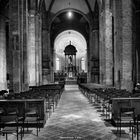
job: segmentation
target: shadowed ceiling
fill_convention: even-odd
[[[69,8],[76,9],[84,13],[85,14],[90,13],[88,12],[94,11],[94,7],[95,3],[96,0],[45,0],[46,7],[46,11],[50,11],[50,12],[55,14],[56,13],[59,11]]]

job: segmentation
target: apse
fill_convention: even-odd
[[[77,51],[76,56],[76,64],[80,71],[84,70],[85,72],[87,67],[86,65],[87,55],[87,43],[83,35],[80,33],[74,30],[67,30],[62,32],[56,37],[56,38],[54,42],[54,62],[55,66],[54,68],[55,72],[57,69],[57,71],[59,70],[63,70],[65,62],[65,55],[64,51],[67,46],[71,44],[72,45],[76,48]],[[86,66],[83,66],[83,60],[85,61],[84,65]],[[58,66],[59,64],[59,68],[58,70]]]

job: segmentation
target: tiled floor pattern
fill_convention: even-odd
[[[111,125],[103,120],[103,117],[99,116],[101,115],[93,105],[89,104],[87,98],[83,96],[79,90],[77,85],[66,85],[65,87],[65,91],[64,91],[57,107],[51,116],[47,121],[44,128],[42,128],[40,132],[38,137],[34,134],[36,134],[36,130],[33,130],[32,133],[24,136],[23,140],[130,140],[131,138],[130,139],[131,134],[129,134],[129,132],[127,128],[125,130],[126,134],[122,134],[122,137],[117,137],[117,135],[113,133],[113,129],[115,132],[116,128],[115,128]],[[15,137],[11,136],[10,136],[9,140],[15,140]],[[2,140],[5,138],[2,136],[0,136],[0,140]]]

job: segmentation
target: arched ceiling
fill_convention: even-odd
[[[0,0],[0,13],[5,12],[3,10],[7,7],[9,6],[9,0]]]
[[[57,35],[61,32],[63,32],[63,31],[72,29],[77,31],[81,33],[87,40],[88,37],[89,29],[89,25],[85,18],[80,14],[75,12],[72,12],[73,15],[71,19],[69,19],[67,15],[68,13],[69,12],[64,12],[60,14],[56,17],[51,26],[51,40],[53,41]]]
[[[63,57],[65,56],[64,53],[65,47],[69,45],[71,41],[71,45],[73,45],[76,49],[77,50],[76,57],[79,58],[84,57],[86,53],[87,48],[87,44],[85,38],[84,39],[83,35],[76,31],[72,30],[67,30],[59,34],[56,38],[54,42],[54,47],[55,53],[59,56]]]
[[[91,12],[92,11],[94,11],[94,7],[95,3],[96,0],[45,0],[46,7],[46,11],[48,11],[55,14],[60,11],[68,8],[76,9],[84,13],[85,14],[87,14]]]

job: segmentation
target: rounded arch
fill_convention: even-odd
[[[63,13],[70,11],[72,11],[81,15],[82,15],[87,22],[90,28],[90,20],[87,15],[86,15],[82,12],[76,9],[70,8],[71,9],[67,8],[62,10],[61,10],[58,12],[51,18],[50,22],[49,26],[50,24],[49,30],[51,30],[51,28],[52,24],[56,17]]]
[[[84,55],[85,55],[87,48],[87,43],[85,38],[81,33],[74,30],[66,30],[57,35],[57,37],[55,39],[54,44],[54,48],[55,52],[59,55],[62,55],[60,54],[64,55],[64,53],[65,47],[69,45],[71,40],[71,44],[76,47],[77,51],[77,57],[79,57],[79,58],[83,56]]]
[[[65,55],[64,51],[67,46],[71,44],[72,45],[76,48],[77,52],[76,53],[76,63],[79,68],[81,66],[80,62],[81,64],[81,60],[83,57],[86,62],[87,58],[87,43],[85,38],[81,33],[74,30],[66,30],[64,31],[57,35],[57,36],[54,41],[54,57],[53,59],[57,58],[57,57],[61,59],[61,67],[64,67],[65,63]],[[87,68],[87,63],[85,63],[85,67]],[[56,64],[56,62],[53,63]]]

